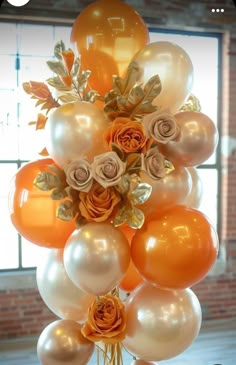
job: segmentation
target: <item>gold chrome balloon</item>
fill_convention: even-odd
[[[37,349],[38,357],[42,365],[83,365],[87,364],[94,351],[94,343],[90,341],[83,337],[81,333],[81,325],[74,321],[70,320],[57,320],[46,327],[41,334],[38,340]]]
[[[194,167],[189,167],[187,169],[191,176],[192,182],[192,188],[191,190],[182,203],[188,207],[198,209],[200,206],[202,198],[203,192],[203,184],[197,169]]]
[[[57,250],[49,250],[44,260],[38,265],[36,275],[38,289],[41,296],[45,303],[53,313],[54,312],[59,318],[74,320],[80,322],[84,322],[87,318],[87,310],[95,298],[93,295],[86,293],[74,285],[65,271],[63,260],[63,250]]]
[[[210,118],[201,112],[185,111],[175,114],[176,121],[180,128],[180,138],[176,141],[171,141],[165,145],[159,144],[160,149],[167,159],[174,163],[187,167],[192,167],[200,165],[208,159],[212,155],[216,148],[219,136],[216,126]]]
[[[141,181],[147,183],[152,186],[152,192],[150,197],[144,204],[140,205],[140,208],[145,214],[146,217],[155,211],[164,211],[177,204],[181,204],[191,191],[192,183],[190,174],[187,169],[181,166],[176,166],[174,170],[163,178],[158,180],[153,179],[143,172],[140,173]]]
[[[201,308],[197,297],[190,289],[178,290],[167,290],[155,287],[148,283],[143,283],[133,291],[126,301],[127,325],[127,331],[125,340],[123,342],[124,347],[133,355],[145,361],[157,361],[171,358],[179,354],[189,347],[197,336],[199,332],[201,324]]]
[[[69,276],[75,285],[87,292],[97,295],[105,294],[114,288],[122,279],[128,268],[130,260],[130,247],[127,239],[122,232],[111,224],[107,223],[90,223],[85,225],[71,235],[68,240],[64,252],[64,262],[65,268]]]
[[[101,138],[104,131],[108,124],[101,109],[97,106],[89,102],[77,101],[78,102],[68,103],[61,106],[51,113],[46,124],[46,130],[47,140],[46,147],[51,157],[58,165],[62,166],[73,160],[75,160],[81,157],[86,157],[91,161],[95,155],[105,152],[105,148],[101,142]]]
[[[161,93],[154,99],[153,104],[161,107],[162,110],[167,109],[172,113],[176,113],[188,97],[190,95],[193,83],[193,66],[190,58],[186,52],[179,46],[173,43],[164,41],[150,43],[143,48],[134,56],[133,60],[137,63],[140,68],[140,73],[138,83],[145,84],[153,75],[159,75],[162,87]]]

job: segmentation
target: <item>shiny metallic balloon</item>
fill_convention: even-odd
[[[127,322],[127,332],[125,340],[123,342],[124,347],[133,355],[145,361],[157,361],[171,358],[181,353],[188,348],[197,336],[199,332],[201,324],[201,309],[200,304],[195,294],[190,289],[178,290],[167,290],[155,287],[148,283],[143,283],[133,291],[126,302]]]
[[[38,266],[36,276],[39,292],[42,298],[49,309],[62,319],[69,319],[81,322],[84,322],[87,318],[87,312],[90,305],[95,298],[95,296],[84,292],[73,284],[65,270],[63,260],[63,250],[52,250],[54,249],[48,251],[47,255],[43,261]]]
[[[182,203],[188,207],[198,209],[200,206],[202,198],[203,192],[203,184],[197,169],[194,167],[189,167],[187,169],[191,176],[192,182],[192,186],[191,190]]]
[[[210,118],[201,112],[186,111],[175,114],[176,120],[181,130],[179,139],[176,141],[172,141],[164,145],[159,144],[160,149],[167,159],[174,163],[187,167],[192,167],[200,165],[208,159],[212,155],[216,148],[219,136],[216,126]]]
[[[92,160],[94,156],[104,152],[105,150],[101,141],[101,136],[108,124],[101,109],[97,106],[91,103],[82,101],[76,101],[78,102],[69,103],[62,105],[50,114],[46,124],[46,147],[51,157],[58,165],[62,166],[73,160],[77,159],[81,157],[86,157],[90,160]]]
[[[176,166],[174,171],[170,173],[163,178],[158,180],[153,179],[143,172],[140,173],[141,181],[147,183],[152,186],[152,192],[150,197],[144,204],[140,205],[140,209],[145,213],[145,216],[147,216],[155,211],[163,211],[177,204],[181,204],[190,192],[192,187],[192,183],[190,174],[187,169],[181,166]]]
[[[130,365],[158,365],[152,362],[150,362],[140,359],[136,359],[135,361],[134,359]]]
[[[161,109],[167,109],[172,113],[176,113],[184,103],[188,96],[190,95],[193,83],[193,66],[190,58],[186,52],[179,46],[173,43],[164,41],[150,43],[143,48],[134,56],[133,61],[137,62],[137,63],[140,68],[140,74],[138,82],[144,84],[154,75],[159,75],[161,82],[162,89],[160,94],[154,99],[153,104],[161,107]]]
[[[111,224],[107,223],[90,223],[85,225],[71,235],[66,244],[64,252],[64,262],[65,268],[70,278],[76,286],[89,293],[97,295],[104,294],[113,289],[122,279],[128,268],[130,260],[130,247],[127,239],[122,232]]]
[[[70,320],[57,320],[46,327],[41,334],[38,340],[37,347],[37,351],[38,357],[42,365],[83,365],[87,364],[94,351],[94,343],[90,341],[83,337],[81,333],[81,325],[74,321]]]

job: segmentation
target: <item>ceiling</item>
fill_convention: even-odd
[[[229,28],[236,29],[236,9],[233,0],[168,0],[126,0],[125,2],[134,8],[144,19],[147,23],[162,26],[167,26],[169,25],[181,27],[188,26],[194,26],[208,28],[216,27],[217,28]],[[94,2],[93,0],[30,0],[24,7],[13,7],[5,0],[3,1],[0,11],[0,21],[3,19],[17,18],[21,19],[34,18],[58,21],[73,21],[82,10],[90,4]],[[212,8],[224,9],[224,12],[216,13],[212,13]],[[114,0],[106,0],[111,2]]]

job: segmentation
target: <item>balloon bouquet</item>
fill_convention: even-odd
[[[55,59],[47,63],[54,75],[45,82],[29,81],[22,86],[42,110],[36,122],[36,130],[45,128],[46,136],[45,147],[39,160],[27,163],[16,173],[10,188],[10,211],[12,223],[20,234],[34,244],[48,248],[47,258],[37,267],[37,282],[39,291],[45,303],[60,319],[48,325],[38,339],[38,357],[43,365],[87,364],[96,347],[105,364],[121,364],[123,348],[132,354],[138,363],[146,364],[174,357],[188,348],[197,336],[201,325],[201,309],[199,301],[190,287],[203,279],[214,264],[218,250],[218,240],[216,231],[205,215],[198,210],[202,192],[201,182],[196,167],[208,159],[215,149],[218,141],[218,133],[213,121],[201,112],[197,99],[190,94],[193,81],[193,66],[187,53],[178,45],[168,42],[149,43],[148,30],[141,17],[128,5],[119,0],[100,0],[88,6],[77,18],[72,28],[71,39],[77,46],[79,57],[60,40],[54,48]],[[127,293],[125,300],[120,297],[120,293]]]

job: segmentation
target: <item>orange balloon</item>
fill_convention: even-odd
[[[132,241],[131,248],[131,257],[140,274],[148,281],[160,287],[171,289],[183,289],[192,286],[203,279],[215,262],[218,251],[218,237],[216,231],[209,222],[206,216],[199,211],[195,209],[188,208],[184,206],[178,205],[163,213],[158,213],[147,219],[143,227],[137,232]]]
[[[138,272],[133,262],[130,259],[130,263],[125,275],[122,280],[118,286],[121,289],[127,292],[130,292],[136,288],[143,280],[143,279]],[[128,240],[130,245],[134,236],[135,236],[136,230],[131,228],[127,225],[124,225],[119,227],[119,228],[124,234]]]
[[[149,42],[149,34],[148,29],[145,23],[138,13],[129,5],[119,0],[99,0],[91,4],[80,13],[73,25],[71,35],[71,41],[76,44],[78,51],[81,56],[81,66],[82,70],[89,69],[93,72],[89,79],[90,88],[91,87],[103,95],[112,88],[112,74],[123,77],[130,62],[135,54]]]
[[[37,245],[52,248],[63,248],[65,245],[67,240],[76,227],[74,220],[66,222],[56,217],[57,208],[61,201],[51,199],[50,195],[52,191],[42,191],[33,184],[34,180],[39,173],[48,171],[48,165],[55,165],[54,161],[49,158],[30,162],[18,170],[11,183],[9,195],[9,204],[11,220],[17,231],[26,239]]]

